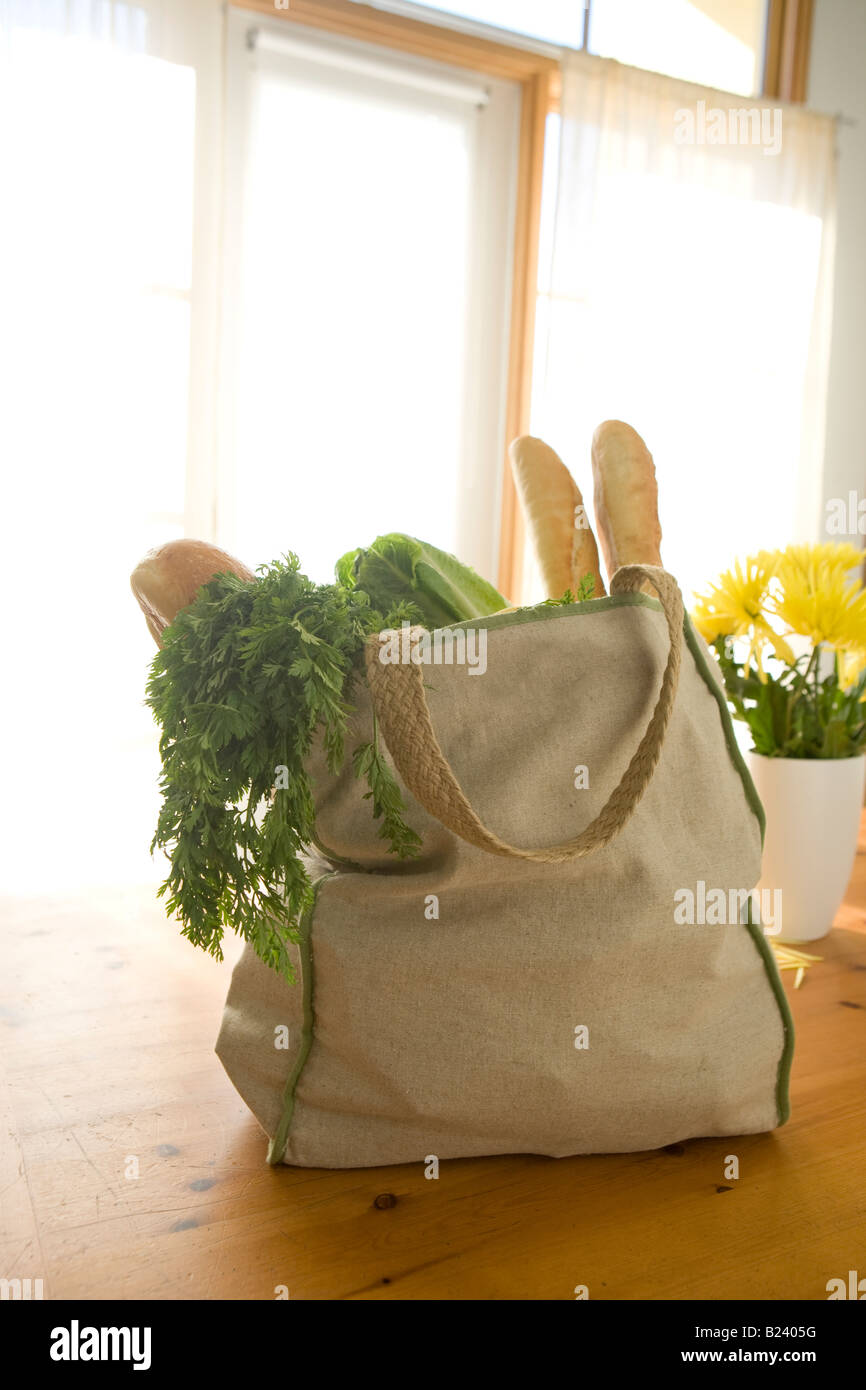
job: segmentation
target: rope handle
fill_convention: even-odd
[[[464,793],[436,737],[425,692],[422,666],[411,662],[384,664],[379,657],[383,649],[377,634],[368,639],[365,651],[367,676],[375,714],[387,746],[402,779],[420,805],[458,837],[488,853],[538,862],[559,863],[586,856],[609,844],[629,821],[650,783],[660,757],[677,690],[681,663],[684,617],[682,596],[675,580],[666,571],[651,565],[626,565],[615,572],[610,587],[611,595],[635,592],[647,581],[657,590],[667,624],[670,646],[656,706],[645,732],[620,781],[594,820],[580,834],[561,844],[538,849],[519,848],[506,843],[483,825]],[[425,630],[416,628],[413,637]]]

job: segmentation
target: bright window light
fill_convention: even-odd
[[[190,286],[194,72],[96,37],[71,37],[33,27],[9,28],[0,58],[0,116],[7,215],[0,222],[0,367],[4,381],[3,452],[6,463],[2,545],[8,592],[16,592],[15,679],[3,682],[6,778],[19,790],[4,808],[7,887],[35,892],[98,881],[135,881],[154,873],[147,850],[158,809],[156,730],[142,697],[154,645],[129,590],[128,573],[146,548],[183,533]],[[117,21],[135,41],[140,14],[116,9]]]
[[[548,272],[556,189],[551,179],[544,209],[531,429],[562,453],[586,497],[592,494],[590,447],[595,426],[609,418],[626,420],[642,433],[657,463],[663,562],[680,583],[686,602],[739,555],[813,537],[801,534],[800,403],[806,384],[814,294],[821,256],[822,220],[779,204],[752,199],[746,189],[726,191],[635,171],[607,177],[583,246],[581,279],[572,295],[551,295]],[[543,598],[540,575],[527,554],[525,600]],[[555,160],[559,120],[550,117],[550,160]],[[635,209],[640,209],[640,236],[635,236]]]
[[[633,66],[646,68],[726,91],[752,95],[760,90],[767,8],[767,0],[649,0],[591,0],[588,42],[589,51]]]
[[[401,5],[383,0],[381,8],[397,10],[403,9],[416,13],[427,9],[522,35],[554,44],[575,48],[582,47],[583,40],[585,0],[470,0],[470,4],[452,0],[429,0],[425,3]]]
[[[304,571],[318,582],[329,582],[338,556],[386,531],[407,530],[451,551],[458,548],[465,338],[474,108],[428,92],[337,74],[275,57],[254,75],[243,211],[234,378],[236,385],[233,547],[251,565],[268,562],[289,549],[299,553]]]

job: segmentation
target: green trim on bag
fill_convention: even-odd
[[[497,629],[542,620],[596,613],[619,607],[648,607],[661,612],[661,606],[658,600],[639,592],[608,596],[567,605],[542,604],[517,609],[512,612],[495,614],[482,618],[467,620],[435,630],[442,631],[476,629]],[[366,866],[347,859],[330,850],[317,834],[312,837],[312,844],[324,858],[353,872],[369,873],[377,871]]]
[[[752,901],[750,897],[746,906],[746,926],[762,960],[783,1023],[784,1043],[777,1070],[776,1098],[778,1125],[784,1125],[790,1117],[789,1086],[794,1047],[794,1025],[788,1001],[772,949],[760,925],[752,921]],[[698,670],[718,704],[728,752],[741,778],[748,803],[758,821],[763,849],[766,824],[765,812],[735,736],[732,717],[722,687],[713,679],[706,654],[699,641],[689,615],[685,614],[684,635]]]
[[[643,607],[662,612],[660,602],[643,592],[607,596],[569,605],[543,604],[450,625],[457,629],[495,629],[561,618],[590,615],[620,607]],[[783,1024],[784,1043],[777,1070],[776,1099],[778,1126],[784,1125],[790,1117],[789,1087],[794,1047],[794,1028],[792,1016],[774,954],[760,925],[752,922],[751,897],[746,908],[745,925],[761,959]],[[717,704],[728,753],[741,780],[748,805],[758,821],[763,848],[766,823],[765,812],[735,736],[732,717],[722,688],[714,677],[687,612],[684,616],[684,636],[698,672]],[[295,1089],[310,1051],[313,1033],[311,935],[315,902],[302,923],[301,957],[304,987],[304,1021],[301,1047],[286,1086],[281,1121],[269,1147],[268,1162],[279,1163],[284,1154],[294,1109]],[[316,841],[316,847],[334,862],[350,863],[332,854]],[[316,893],[320,884],[336,874],[324,874],[315,885]],[[350,865],[353,869],[363,871],[362,866]]]
[[[776,1092],[778,1126],[784,1125],[790,1117],[790,1104],[789,1087],[795,1040],[793,1018],[773,951],[761,926],[752,920],[752,900],[750,896],[745,908],[746,917],[744,922],[763,962],[782,1019],[784,1034],[784,1043],[778,1066]]]
[[[542,604],[484,618],[465,621],[453,626],[464,629],[495,629],[541,620],[592,614],[623,606],[646,607],[662,612],[659,601],[646,594],[639,592],[608,596],[568,605]],[[684,614],[684,635],[698,671],[718,705],[728,752],[742,781],[747,801],[759,824],[763,848],[766,822],[765,812],[736,739],[732,717],[722,689],[714,679],[688,614]]]
[[[763,848],[766,825],[765,812],[735,735],[732,717],[723,689],[713,677],[706,654],[699,641],[689,615],[684,613],[684,635],[697,669],[718,707],[728,753],[741,780],[748,805],[757,819]],[[792,1016],[773,952],[761,927],[752,921],[750,897],[745,924],[761,958],[783,1023],[784,1042],[777,1072],[776,1097],[778,1124],[784,1126],[790,1115],[789,1086],[794,1047],[794,1029]],[[501,627],[538,620],[587,614],[621,606],[642,606],[662,611],[659,601],[642,593],[611,596],[572,605],[542,605],[456,625],[463,628]]]
[[[302,973],[302,998],[303,1020],[300,1046],[283,1092],[283,1106],[280,1121],[269,1145],[267,1157],[268,1164],[279,1164],[283,1159],[294,1113],[296,1088],[310,1053],[314,1035],[313,990],[312,928],[320,887],[325,881],[336,876],[336,872],[323,874],[313,885],[313,901],[303,916],[300,925],[299,953]]]
[[[660,601],[646,594],[638,592],[606,596],[566,605],[543,603],[534,606],[517,608],[512,612],[497,613],[486,617],[462,621],[449,626],[447,630],[474,629],[482,628],[492,630],[525,623],[581,615],[590,615],[619,607],[640,606],[662,611]]]
[[[762,849],[764,843],[766,820],[764,809],[735,736],[732,717],[722,689],[712,676],[705,653],[699,642],[689,615],[685,614],[684,628],[686,640],[699,672],[719,705],[725,737],[729,753],[742,780],[747,800],[759,823]]]

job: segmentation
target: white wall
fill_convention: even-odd
[[[866,81],[863,76],[866,59],[866,3],[862,0],[816,0],[812,46],[808,102],[816,109],[842,116],[857,124],[839,123],[838,222],[823,494],[825,498],[846,497],[851,488],[866,497]]]

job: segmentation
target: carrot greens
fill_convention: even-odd
[[[160,891],[168,912],[180,919],[182,934],[220,960],[225,927],[238,931],[266,964],[292,980],[290,946],[313,899],[313,886],[302,855],[315,838],[314,793],[307,766],[316,739],[320,738],[331,774],[343,766],[352,692],[360,670],[360,655],[368,635],[407,622],[438,626],[504,607],[505,599],[460,562],[408,537],[390,536],[339,563],[335,584],[317,585],[301,573],[294,554],[261,570],[255,582],[224,573],[211,580],[163,633],[163,647],[153,661],[146,698],[160,729],[162,803],[151,849],[163,849],[170,865]],[[420,850],[420,839],[405,821],[403,796],[380,747],[375,728],[371,739],[352,750],[354,774],[366,782],[372,817],[381,822],[379,833],[396,859],[412,858]],[[372,565],[354,564],[361,555],[374,558]]]

